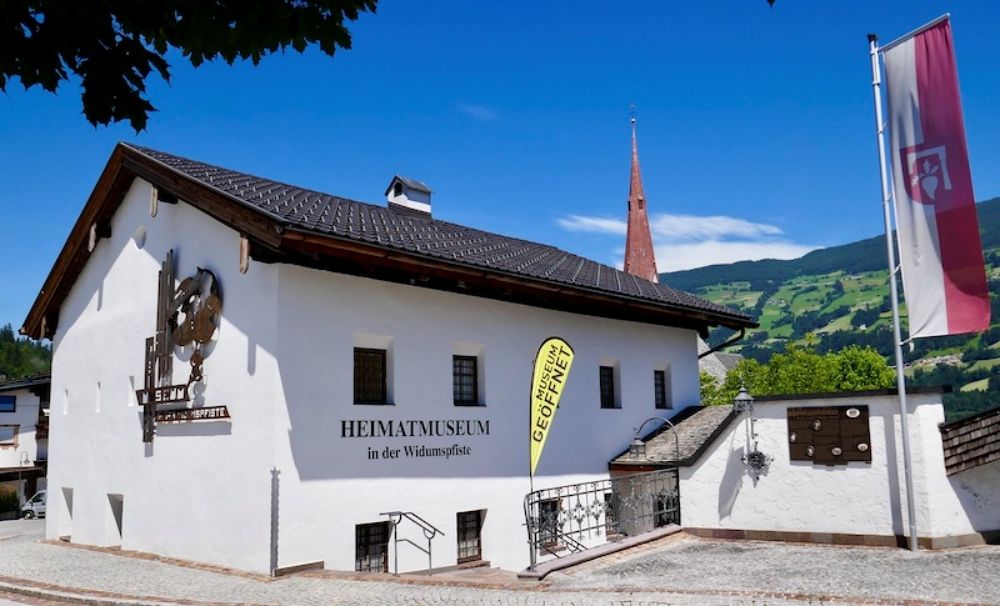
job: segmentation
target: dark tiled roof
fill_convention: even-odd
[[[678,464],[687,466],[694,464],[711,443],[729,424],[735,417],[732,405],[715,405],[717,406],[690,407],[681,411],[672,421],[675,425],[676,435],[665,426],[643,439],[646,446],[645,458],[638,458],[631,455],[627,451],[611,462],[612,466],[653,466]]]
[[[46,384],[50,383],[50,374],[44,374],[42,375],[32,376],[4,382],[0,382],[0,392],[4,392],[27,388]]]
[[[551,246],[499,235],[437,219],[396,211],[387,207],[359,202],[238,172],[146,148],[128,145],[134,150],[178,172],[204,184],[251,208],[286,224],[289,228],[347,239],[443,261],[588,289],[676,308],[683,308],[723,316],[731,322],[752,325],[752,320],[747,315],[662,284],[653,283]]]
[[[988,463],[1000,460],[1000,408],[995,408],[985,412],[945,425],[941,427],[946,469],[949,475],[957,473]]]

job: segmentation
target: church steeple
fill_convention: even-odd
[[[628,203],[627,237],[625,251],[624,271],[642,278],[656,282],[657,276],[654,251],[653,247],[639,165],[636,131],[636,121],[633,109],[633,114],[631,118],[632,132],[632,145],[631,174]]]

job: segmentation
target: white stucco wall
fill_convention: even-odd
[[[755,484],[740,459],[748,449],[749,415],[743,414],[721,435],[695,465],[681,468],[682,522],[686,527],[882,535],[902,535],[908,532],[906,506],[897,487],[903,484],[902,447],[897,396],[863,396],[785,401],[758,401],[754,409],[760,450],[773,458],[766,475]],[[938,426],[944,420],[940,394],[910,394],[908,400],[918,531],[921,537],[944,537],[1000,528],[996,499],[1000,493],[1000,480],[985,467],[948,478],[945,473],[942,442]],[[816,407],[862,405],[869,406],[872,463],[851,462],[846,465],[826,466],[789,459],[787,415],[788,407]]]
[[[186,204],[160,204],[155,219],[149,213],[150,185],[136,179],[112,223],[112,238],[101,240],[60,311],[60,322],[54,340],[50,425],[51,429],[47,538],[70,535],[75,543],[109,545],[255,570],[268,569],[272,415],[278,382],[273,353],[275,346],[277,267],[258,265],[248,276],[238,274],[239,235]],[[154,334],[158,269],[169,249],[174,248],[178,280],[194,274],[197,266],[213,270],[223,287],[224,307],[216,341],[204,364],[205,381],[199,397],[205,405],[229,405],[233,422],[159,426],[154,444],[142,443],[141,414],[133,391],[143,385],[144,341]],[[124,496],[123,531],[119,538],[108,494]],[[186,382],[190,368],[184,359],[174,358],[174,382]],[[133,237],[141,227],[146,234],[142,249]]]
[[[445,532],[434,544],[435,567],[456,563],[456,512],[485,509],[483,557],[504,568],[522,568],[529,563],[521,500],[528,491],[528,387],[533,356],[544,338],[559,334],[576,349],[576,361],[534,483],[536,488],[607,477],[608,461],[627,447],[635,426],[658,411],[654,409],[653,370],[670,370],[670,398],[676,409],[699,402],[695,331],[577,315],[298,267],[251,262],[248,274],[238,274],[238,235],[186,204],[160,205],[157,218],[149,217],[149,185],[137,179],[114,219],[111,239],[101,241],[61,311],[54,347],[47,537],[71,536],[73,542],[108,545],[259,571],[268,571],[270,561],[271,469],[279,470],[278,566],[321,560],[331,569],[354,569],[354,525],[385,520],[382,511],[412,510]],[[178,280],[205,266],[217,274],[224,298],[221,327],[205,364],[204,405],[228,405],[233,421],[159,426],[153,446],[143,445],[134,389],[142,386],[144,340],[154,333],[157,269],[170,248],[175,250]],[[490,421],[490,435],[423,438],[341,438],[342,420],[428,420],[477,419]],[[392,406],[353,405],[353,347],[389,347]],[[452,397],[453,354],[478,355],[485,407],[454,407]],[[470,454],[449,459],[436,457],[369,460],[368,448],[469,446]],[[598,365],[616,364],[622,409],[602,410],[599,405]],[[411,548],[400,552],[400,570],[425,567],[426,556]],[[108,495],[124,496],[123,534],[118,534]],[[174,382],[185,382],[190,366],[175,357]],[[147,232],[142,249],[132,237],[141,226]],[[400,527],[407,537],[421,537],[413,527]]]
[[[487,509],[483,532],[484,558],[505,568],[523,568],[528,562],[522,498],[528,491],[528,388],[533,358],[540,343],[551,334],[566,338],[577,354],[535,481],[536,488],[607,477],[608,461],[627,447],[635,426],[658,411],[654,409],[653,370],[671,366],[673,401],[686,406],[698,403],[696,345],[694,332],[570,314],[284,265],[280,278],[279,362],[287,416],[278,431],[277,462],[282,472],[280,554],[283,564],[323,559],[331,569],[353,569],[354,524],[382,521],[381,511],[413,510],[446,533],[435,541],[435,566],[456,563],[456,512]],[[478,419],[490,421],[490,435],[442,438],[343,438],[340,422],[355,419]],[[353,347],[389,344],[393,406],[353,405]],[[485,407],[455,407],[452,395],[452,354],[478,353]],[[368,459],[368,450],[420,445],[449,447],[454,444],[472,447],[471,455],[447,459],[402,457],[394,461]],[[620,371],[621,409],[600,409],[598,365],[615,362]],[[400,570],[426,567],[426,557],[410,546],[400,552]],[[414,527],[399,527],[413,535]]]

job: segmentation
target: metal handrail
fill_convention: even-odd
[[[392,511],[379,514],[388,517],[392,528],[394,551],[394,575],[398,577],[398,546],[400,542],[407,543],[428,555],[428,574],[432,569],[432,541],[438,534],[444,537],[445,533],[414,512]],[[408,520],[420,527],[427,542],[427,548],[425,549],[409,539],[400,539],[398,534],[397,527],[404,519]]]
[[[575,550],[586,545],[580,539],[604,535],[608,537],[626,532],[631,533],[636,524],[652,523],[655,527],[662,516],[679,525],[681,511],[679,495],[680,491],[679,468],[675,465],[656,471],[620,476],[535,490],[525,495],[523,504],[530,556],[530,569],[535,569],[539,553],[548,553],[559,557],[556,545]],[[545,513],[541,512],[541,502],[558,501],[555,512]],[[611,492],[614,501],[608,501],[606,494]],[[659,496],[667,498],[662,503],[655,500]]]

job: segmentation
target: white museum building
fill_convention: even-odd
[[[716,325],[738,329],[754,325],[747,315],[555,248],[455,224],[433,217],[430,190],[422,183],[395,176],[381,205],[361,203],[126,144],[117,145],[25,321],[22,333],[53,340],[48,538],[159,554],[261,572],[317,562],[336,570],[411,570],[429,566],[424,528],[430,528],[433,567],[481,561],[513,570],[529,564],[524,508],[528,480],[529,386],[534,357],[542,340],[555,334],[573,345],[576,359],[534,480],[536,488],[609,479],[609,462],[626,448],[643,420],[699,404],[697,337]]]

